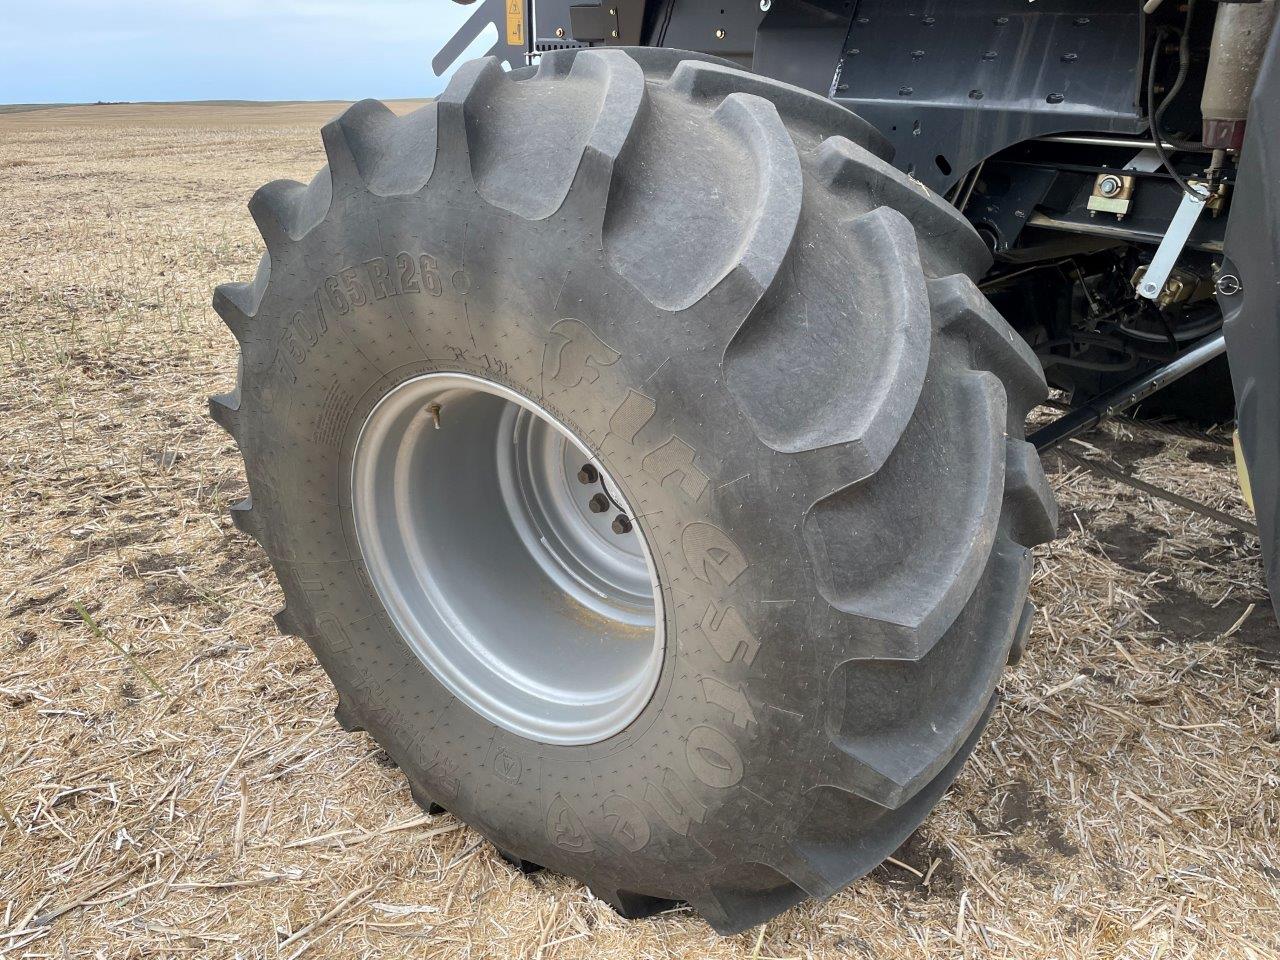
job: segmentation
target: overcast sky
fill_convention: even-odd
[[[432,95],[444,85],[432,72],[431,58],[477,7],[463,7],[449,0],[49,0],[0,0],[0,103],[91,102],[102,100],[307,99],[411,98]],[[470,56],[483,54],[498,36],[491,30],[469,49]]]

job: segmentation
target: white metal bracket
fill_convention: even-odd
[[[1183,191],[1182,199],[1169,226],[1150,263],[1137,286],[1137,293],[1146,299],[1155,300],[1159,297],[1172,270],[1186,243],[1193,228],[1211,194],[1196,195]]]

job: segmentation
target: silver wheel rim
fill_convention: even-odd
[[[437,678],[472,709],[510,731],[538,741],[561,744],[591,744],[618,733],[639,715],[657,687],[664,647],[661,595],[650,552],[615,481],[581,441],[546,409],[508,388],[467,374],[438,372],[408,380],[383,397],[369,414],[357,439],[352,469],[352,507],[359,548],[373,586],[402,637]]]

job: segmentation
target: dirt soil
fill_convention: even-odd
[[[940,806],[892,860],[829,902],[796,907],[760,930],[723,940],[685,910],[628,924],[569,878],[514,873],[481,838],[446,814],[430,817],[414,807],[401,774],[364,734],[344,734],[331,717],[336,698],[305,644],[275,630],[280,593],[263,553],[228,522],[226,508],[247,489],[234,444],[207,419],[205,397],[234,382],[235,344],[207,304],[216,282],[250,278],[262,248],[244,204],[257,185],[279,176],[308,180],[323,160],[317,129],[337,105],[84,107],[0,115],[0,877],[0,957],[780,957],[1255,958],[1280,956],[1280,639],[1264,591],[1256,538],[1057,457],[1048,458],[1062,506],[1061,539],[1042,550],[1031,594],[1039,608],[1025,657],[1003,682],[1004,699],[973,758]],[[1134,471],[1142,478],[1247,521],[1228,446],[1122,424],[1091,435],[1072,454]]]

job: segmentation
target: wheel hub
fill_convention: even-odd
[[[439,373],[415,378],[395,388],[376,405],[360,431],[352,468],[352,504],[358,543],[372,584],[401,635],[435,676],[473,709],[512,732],[543,742],[570,744],[597,742],[620,731],[640,713],[656,687],[664,645],[660,595],[651,556],[618,485],[588,447],[542,406],[504,387],[467,374]]]

